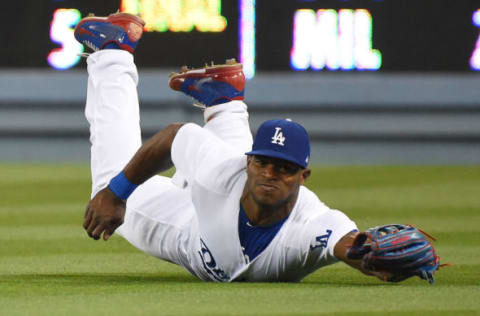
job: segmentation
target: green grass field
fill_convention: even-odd
[[[443,262],[455,263],[453,267],[444,268],[436,273],[436,283],[432,286],[416,277],[398,284],[386,284],[376,279],[367,277],[340,263],[320,270],[300,283],[217,284],[201,282],[177,266],[162,262],[138,251],[117,236],[107,242],[90,240],[81,226],[84,209],[89,197],[89,171],[87,166],[71,165],[0,165],[0,315],[270,315],[314,315],[318,314],[357,315],[475,315],[480,314],[480,167],[316,167],[308,184],[328,206],[343,210],[363,229],[376,225],[396,222],[414,224],[437,237],[436,248]]]

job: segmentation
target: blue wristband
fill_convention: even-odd
[[[126,177],[122,171],[110,181],[109,187],[112,192],[119,198],[123,200],[127,200],[128,198],[138,186],[139,185],[133,184],[126,178]]]

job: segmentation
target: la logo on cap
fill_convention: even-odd
[[[272,141],[271,143],[279,145],[284,146],[284,143],[286,139],[283,135],[282,128],[280,127],[275,127],[275,133],[273,137],[272,136]]]

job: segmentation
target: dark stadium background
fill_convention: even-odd
[[[425,0],[419,1],[397,0],[393,1],[357,0],[344,1],[340,0],[321,0],[316,1],[294,0],[281,1],[265,0],[258,0],[256,8],[256,26],[257,66],[258,70],[290,71],[289,56],[292,43],[292,22],[295,11],[300,8],[356,9],[361,8],[367,9],[373,14],[373,47],[381,51],[383,58],[381,71],[414,71],[467,72],[471,71],[468,62],[479,34],[479,28],[472,25],[472,13],[480,7],[480,0],[447,1]],[[6,34],[6,47],[0,51],[0,67],[48,67],[45,58],[52,49],[59,46],[51,42],[49,35],[49,26],[54,11],[59,8],[76,8],[85,16],[91,12],[101,16],[114,12],[120,7],[120,0],[105,0],[101,1],[89,0],[42,0],[7,1],[11,14],[5,14],[1,22],[12,30]],[[222,2],[222,15],[228,19],[227,29],[221,33],[203,33],[195,31],[187,33],[146,33],[136,54],[139,67],[175,67],[182,64],[201,64],[206,60],[220,60],[227,56],[238,56],[238,32],[239,6],[237,0],[227,0]]]
[[[290,117],[304,124],[311,133],[314,162],[334,164],[480,163],[480,75],[469,65],[480,31],[472,20],[473,13],[480,8],[480,0],[445,1],[371,0],[256,0],[255,61],[256,75],[247,82],[246,100],[249,105],[253,132],[263,120],[275,117]],[[0,52],[0,159],[28,161],[88,161],[88,127],[83,115],[86,90],[86,61],[81,59],[74,67],[61,71],[54,70],[47,62],[48,53],[60,47],[50,39],[49,31],[54,11],[60,8],[77,8],[83,17],[90,13],[106,15],[119,9],[121,0],[43,0],[8,1],[8,9],[2,13],[2,25],[9,25],[9,31],[3,34],[4,44]],[[134,55],[140,72],[139,94],[141,106],[143,135],[148,137],[172,121],[187,121],[202,122],[201,113],[192,107],[189,99],[170,91],[167,85],[168,74],[183,65],[198,66],[211,61],[219,63],[230,57],[239,58],[240,0],[223,0],[221,13],[228,21],[225,31],[218,33],[186,32],[147,32]],[[295,10],[302,9],[367,9],[372,16],[372,49],[380,51],[382,58],[380,69],[367,71],[349,70],[294,71],[290,64],[293,36],[293,19]]]

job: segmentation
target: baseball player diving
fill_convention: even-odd
[[[125,13],[117,13],[106,17],[87,17],[80,21],[74,32],[77,40],[94,51],[87,59],[89,77],[85,113],[90,126],[92,189],[91,200],[86,210],[83,226],[91,238],[108,240],[115,231],[137,248],[156,257],[179,265],[202,280],[223,282],[242,281],[299,281],[321,267],[342,261],[366,274],[376,276],[385,281],[400,281],[414,275],[433,282],[433,274],[439,265],[439,260],[429,240],[414,227],[397,224],[376,227],[360,233],[355,223],[340,211],[331,209],[321,202],[315,194],[304,186],[312,172],[308,168],[310,153],[308,134],[302,126],[288,119],[268,120],[259,127],[254,141],[249,128],[247,106],[243,101],[245,81],[241,64],[229,59],[226,64],[194,69],[185,68],[170,77],[170,87],[191,96],[204,108],[205,125],[173,123],[142,144],[139,120],[139,105],[136,87],[138,79],[133,53],[142,35],[144,22],[141,18]],[[176,167],[176,174],[171,178],[156,175],[172,167]]]

